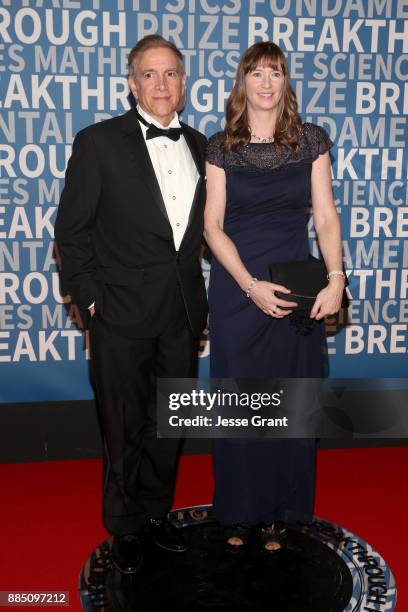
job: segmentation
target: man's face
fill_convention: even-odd
[[[141,108],[157,121],[164,126],[168,125],[174,116],[175,111],[179,108],[184,96],[185,91],[186,75],[182,71],[179,60],[173,51],[165,47],[150,48],[136,58],[134,64],[134,74],[129,77],[129,86],[131,91]]]

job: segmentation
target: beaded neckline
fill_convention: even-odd
[[[293,165],[308,163],[312,162],[319,154],[328,150],[332,144],[326,132],[320,127],[310,123],[305,123],[300,131],[299,146],[295,151],[281,146],[277,143],[248,142],[234,151],[226,152],[222,151],[220,145],[225,134],[221,132],[210,138],[208,156],[209,162],[225,169],[240,168],[256,171],[268,171],[278,169],[288,164]]]

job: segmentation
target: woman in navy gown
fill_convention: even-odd
[[[332,195],[329,149],[333,144],[324,130],[317,125],[302,122],[298,114],[296,98],[290,85],[287,63],[281,50],[273,42],[259,42],[246,51],[239,64],[236,82],[227,104],[226,129],[210,138],[207,157],[207,201],[205,217],[205,237],[214,257],[211,270],[209,296],[210,312],[211,376],[225,378],[319,377],[323,374],[324,352],[323,317],[339,311],[344,287],[342,263],[340,226]],[[219,439],[214,441],[215,488],[214,512],[221,525],[230,526],[228,544],[236,548],[246,544],[251,527],[262,525],[262,546],[272,552],[282,546],[275,526],[281,522],[310,521],[313,516],[315,461],[315,439]],[[298,332],[290,316],[296,304],[290,301],[290,289],[269,282],[268,266],[271,262],[305,260],[309,253],[307,225],[311,200],[319,246],[329,273],[328,284],[317,297],[310,316],[315,322],[311,333],[304,335]],[[288,294],[284,301],[275,295],[276,290]]]

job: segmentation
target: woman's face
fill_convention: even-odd
[[[245,76],[245,86],[248,109],[255,111],[276,111],[281,98],[285,82],[284,74],[281,69],[273,68],[264,64],[259,64],[256,68]]]

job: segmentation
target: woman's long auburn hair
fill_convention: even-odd
[[[274,43],[270,41],[256,43],[247,49],[239,62],[235,84],[227,102],[226,116],[225,138],[221,148],[227,152],[235,150],[240,146],[250,142],[251,136],[248,120],[246,88],[245,87],[245,76],[260,66],[265,66],[282,71],[284,78],[284,84],[281,97],[278,104],[276,126],[275,124],[274,143],[295,150],[297,146],[302,125],[301,119],[299,115],[296,97],[289,80],[289,71],[285,57],[281,49]]]

